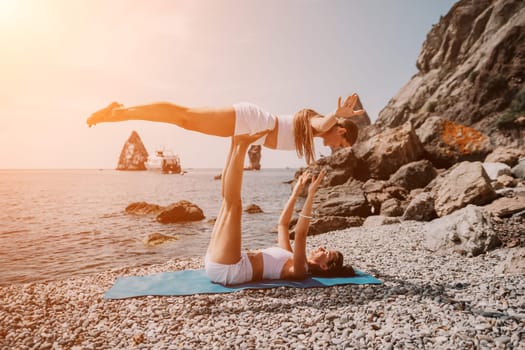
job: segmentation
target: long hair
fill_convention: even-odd
[[[351,277],[357,275],[351,265],[343,265],[343,257],[342,252],[336,251],[336,258],[328,265],[328,269],[324,270],[319,265],[315,264],[308,263],[308,269],[310,274],[314,276],[325,277]]]
[[[314,137],[314,132],[310,122],[312,118],[320,115],[313,110],[309,109],[302,109],[295,114],[293,120],[294,134],[294,138],[297,155],[302,159],[303,155],[308,165],[315,161],[315,149],[313,137]]]

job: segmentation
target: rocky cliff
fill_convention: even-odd
[[[515,121],[525,112],[525,0],[461,0],[456,3],[447,14],[429,31],[416,64],[419,71],[389,102],[387,106],[380,112],[376,125],[382,127],[396,127],[408,121],[412,122],[416,128],[423,124],[430,116],[439,116],[457,123],[470,126],[490,137],[492,143],[496,145],[516,146],[523,137],[522,131]]]
[[[430,31],[417,61],[418,72],[396,95],[381,112],[375,124],[359,123],[360,135],[353,147],[335,151],[331,156],[320,159],[309,168],[314,173],[324,166],[328,172],[314,204],[315,215],[311,222],[310,235],[360,225],[371,226],[411,220],[428,221],[449,216],[464,210],[457,221],[464,221],[465,214],[475,221],[484,217],[478,208],[465,209],[471,206],[482,207],[482,211],[489,211],[508,227],[500,231],[505,233],[499,241],[493,236],[498,229],[496,223],[491,223],[492,230],[472,228],[473,232],[484,232],[495,240],[474,245],[467,239],[457,239],[452,246],[471,255],[476,255],[494,246],[495,242],[508,241],[509,222],[519,225],[525,220],[525,124],[525,44],[525,0],[460,0],[451,9]],[[517,237],[525,236],[524,228],[516,231]]]
[[[133,131],[128,139],[125,143],[121,152],[116,170],[146,170],[145,162],[147,161],[148,157],[148,153],[144,146],[140,137],[136,131]]]

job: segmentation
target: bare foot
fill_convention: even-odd
[[[111,118],[111,111],[115,108],[123,107],[121,103],[113,102],[106,107],[94,113],[87,119],[87,123],[89,127],[90,127],[102,122],[109,122],[113,121]]]

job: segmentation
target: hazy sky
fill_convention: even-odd
[[[339,96],[357,92],[373,121],[388,101],[416,72],[415,63],[427,32],[452,7],[453,0],[191,0],[186,1],[154,0],[0,0],[0,168],[115,168],[123,144],[133,129],[138,132],[150,154],[160,146],[180,154],[183,167],[223,167],[230,139],[198,135],[169,124],[136,121],[87,127],[84,119],[113,100],[129,105],[160,101],[170,101],[189,106],[225,106],[242,101],[251,101],[276,114],[293,114],[296,110],[307,107],[324,114],[334,110]],[[294,152],[263,149],[262,167],[295,167],[305,165]],[[318,143],[318,154],[328,155],[330,151]]]

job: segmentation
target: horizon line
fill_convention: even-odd
[[[114,168],[60,168],[55,168],[0,168],[0,171],[18,171],[41,170],[93,170],[108,171],[106,170],[117,171],[136,172],[147,171],[155,172],[159,170],[147,170],[149,169],[141,170],[118,170]],[[205,170],[210,169],[208,170],[222,169],[222,167],[188,167],[181,170]],[[263,167],[259,170],[270,169],[268,170],[275,169],[297,169],[300,167],[291,167],[287,166],[285,167]]]

